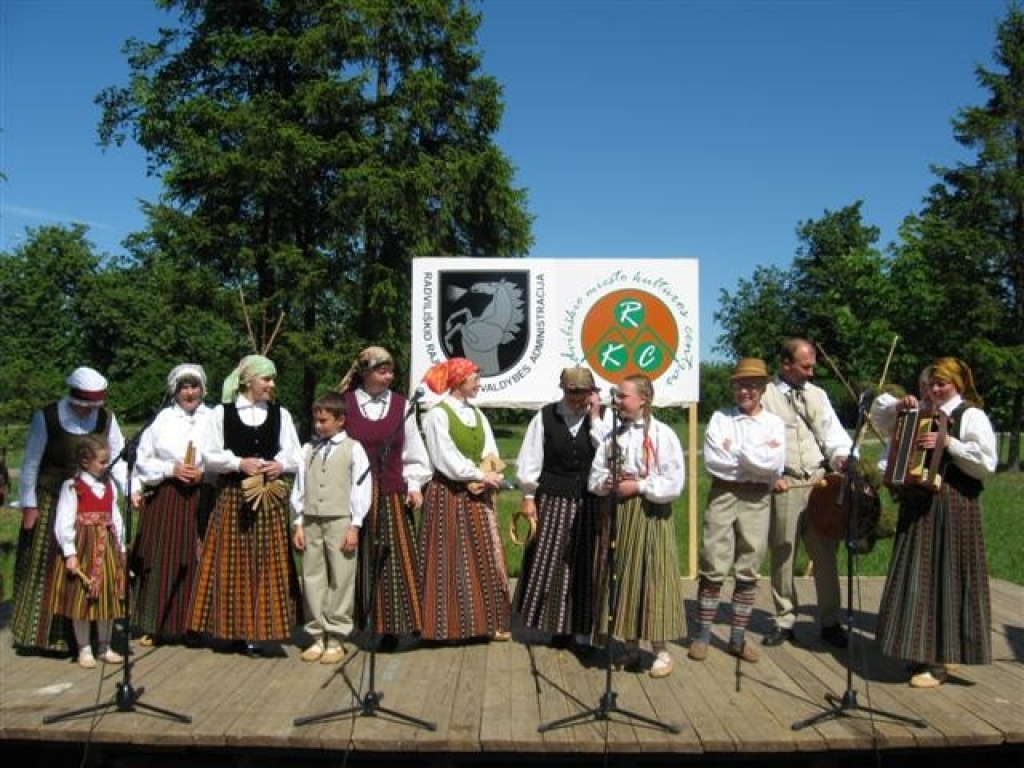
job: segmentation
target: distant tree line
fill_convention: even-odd
[[[84,226],[31,228],[17,249],[0,255],[0,425],[25,423],[33,409],[63,392],[66,372],[80,364],[94,365],[111,379],[111,398],[126,421],[142,421],[161,403],[165,373],[177,362],[196,361],[208,367],[211,400],[237,360],[275,335],[270,355],[279,366],[279,394],[302,420],[316,394],[335,383],[360,347],[378,342],[408,361],[411,259],[423,256],[523,256],[533,243],[525,190],[513,186],[514,167],[493,142],[503,113],[500,84],[482,72],[476,35],[481,19],[464,1],[446,0],[425,3],[298,0],[288,3],[158,0],[178,21],[159,30],[156,41],[128,40],[129,85],[106,88],[96,99],[102,109],[99,139],[109,147],[130,138],[146,152],[150,171],[163,182],[160,199],[143,204],[148,227],[126,240],[124,257],[97,253]],[[724,330],[715,350],[729,358],[758,355],[775,364],[781,339],[800,334],[820,344],[854,390],[878,382],[893,336],[899,336],[887,379],[910,387],[921,367],[938,355],[957,355],[971,364],[998,429],[1012,434],[1011,463],[1017,466],[1024,400],[1024,14],[1013,4],[997,29],[996,70],[977,67],[978,82],[991,94],[983,106],[964,108],[953,121],[954,138],[974,153],[974,162],[939,169],[919,213],[904,220],[898,242],[880,250],[878,229],[862,221],[860,201],[797,226],[800,245],[790,268],[761,267],[720,296],[716,317]],[[729,401],[728,363],[703,364],[701,418]],[[820,375],[852,424],[853,399],[827,366]]]

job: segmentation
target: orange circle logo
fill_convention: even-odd
[[[583,321],[581,334],[582,348],[586,359],[595,372],[607,380],[617,380],[632,374],[643,374],[654,380],[668,369],[673,362],[679,339],[678,327],[670,308],[655,296],[642,290],[627,289],[613,292],[599,299],[587,313]]]

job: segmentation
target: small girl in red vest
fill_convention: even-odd
[[[118,508],[116,491],[107,471],[111,456],[105,438],[88,434],[79,445],[76,454],[79,470],[75,477],[62,484],[56,509],[55,535],[64,560],[55,569],[52,611],[72,619],[78,651],[78,664],[87,669],[98,665],[90,643],[90,622],[96,621],[99,660],[109,663],[120,663],[124,658],[110,647],[113,620],[122,614],[121,603],[124,596],[124,570],[125,554],[123,520]]]

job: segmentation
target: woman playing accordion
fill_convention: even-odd
[[[991,613],[980,500],[984,478],[996,470],[997,450],[993,429],[975,389],[970,367],[956,358],[943,357],[929,369],[926,405],[947,419],[947,431],[921,431],[915,439],[919,450],[940,452],[941,483],[936,487],[903,486],[899,492],[899,517],[889,570],[879,609],[877,639],[883,653],[909,660],[914,665],[910,685],[916,688],[934,688],[946,681],[950,669],[959,664],[986,664],[991,662],[990,631]],[[923,403],[911,394],[900,400],[883,396],[872,406],[872,420],[880,429],[891,431],[901,410],[916,409]]]

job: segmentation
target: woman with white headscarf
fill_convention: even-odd
[[[106,405],[107,379],[96,370],[84,366],[75,369],[66,379],[67,395],[35,412],[30,426],[20,476],[20,500],[22,516],[14,578],[14,602],[11,622],[13,645],[21,651],[63,652],[69,649],[70,628],[65,618],[54,614],[47,608],[57,596],[58,588],[53,582],[53,563],[61,559],[54,535],[55,509],[62,485],[77,473],[76,449],[88,434],[96,434],[105,438],[114,464],[110,472],[120,488],[124,491],[125,463],[117,460],[124,445],[124,439],[115,415]]]
[[[212,411],[203,401],[206,389],[206,373],[200,364],[185,363],[174,367],[167,378],[167,396],[173,400],[141,434],[133,479],[133,505],[141,508],[139,531],[132,552],[131,568],[137,580],[133,596],[135,628],[143,633],[142,645],[181,641],[186,633],[192,594],[197,571],[200,542],[214,499],[214,488],[204,478],[203,460],[198,446]]]
[[[222,402],[214,408],[200,445],[206,471],[219,475],[220,491],[204,538],[189,627],[214,639],[231,641],[251,656],[259,653],[258,641],[288,641],[299,620],[299,586],[296,566],[291,556],[289,491],[303,453],[290,412],[274,401],[277,372],[273,362],[262,355],[251,355],[243,359],[222,386]]]

